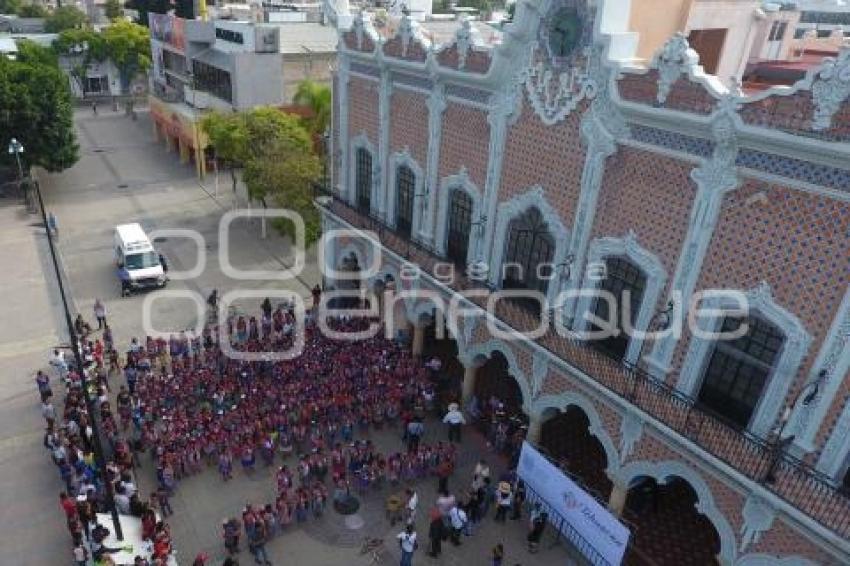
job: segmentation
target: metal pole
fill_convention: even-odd
[[[52,235],[48,225],[46,210],[44,205],[39,183],[35,181],[34,186],[46,232],[53,266],[56,277],[61,299],[75,363],[80,374],[82,389],[93,433],[94,455],[96,464],[104,481],[106,489],[106,502],[112,518],[113,526],[117,540],[123,541],[123,535],[117,510],[115,503],[112,483],[106,481],[106,465],[94,404],[89,392],[87,375],[83,367],[82,359],[79,348],[79,340],[75,331],[58,262]]]

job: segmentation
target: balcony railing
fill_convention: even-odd
[[[850,497],[835,487],[831,479],[806,462],[779,449],[777,443],[754,435],[697,404],[696,400],[639,368],[607,357],[577,337],[560,335],[551,328],[548,333],[535,342],[595,380],[609,390],[662,422],[693,443],[775,494],[843,539],[850,539]],[[384,246],[430,273],[434,274],[434,264],[448,261],[426,245],[403,236],[379,219],[362,213],[358,209],[320,185],[315,185],[316,195],[331,198],[323,201],[326,209],[355,227],[376,232]],[[534,314],[514,303],[502,300],[496,304],[494,315],[515,329],[521,331],[538,327],[538,319]],[[459,275],[446,285],[459,292],[484,287],[481,283]],[[483,308],[487,298],[467,297]],[[773,481],[765,481],[772,471]]]

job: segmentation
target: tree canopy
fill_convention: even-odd
[[[45,31],[49,33],[58,33],[64,30],[76,28],[81,28],[87,24],[87,16],[81,11],[75,7],[71,6],[62,6],[55,9],[47,18],[45,22]]]
[[[299,83],[293,101],[297,105],[309,108],[312,115],[303,119],[304,124],[314,137],[321,138],[329,127],[331,118],[332,104],[332,96],[330,88],[326,85],[309,80],[305,80]]]
[[[123,14],[123,6],[121,0],[107,0],[104,6],[104,13],[108,20],[113,21],[119,19]]]
[[[0,14],[17,14],[21,9],[21,0],[0,0]]]
[[[243,177],[250,196],[262,202],[266,207],[269,203],[298,212],[305,222],[307,245],[318,239],[321,229],[318,213],[312,203],[312,183],[318,180],[321,174],[321,162],[314,150],[310,132],[303,126],[299,117],[285,113],[273,108],[258,108],[250,111],[239,113],[211,113],[204,118],[202,125],[218,157],[228,162],[232,173],[235,187],[236,179],[234,169],[240,166],[243,170]],[[293,225],[285,220],[274,224],[284,233],[293,236]]]
[[[42,4],[29,4],[21,6],[17,13],[21,18],[45,18],[49,16],[48,10]]]
[[[0,59],[0,134],[4,151],[0,152],[0,159],[9,164],[15,159],[4,150],[11,137],[17,138],[25,148],[21,157],[27,166],[39,165],[50,171],[59,171],[73,165],[79,158],[79,149],[74,135],[71,95],[67,79],[58,66],[49,61],[50,54],[39,51],[38,45],[24,45],[21,60]]]

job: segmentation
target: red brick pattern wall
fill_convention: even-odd
[[[348,130],[351,138],[365,132],[373,146],[377,147],[379,135],[379,117],[377,108],[379,82],[352,76],[349,82],[349,117]]]
[[[499,196],[499,201],[507,201],[537,185],[542,185],[548,203],[556,210],[567,228],[571,230],[574,219],[575,210],[581,190],[581,178],[585,157],[585,149],[581,142],[579,128],[581,116],[587,104],[582,104],[566,119],[552,126],[545,126],[524,97],[521,113],[515,124],[508,128],[504,154]]]
[[[798,317],[812,336],[812,341],[791,390],[792,395],[808,373],[843,297],[850,275],[850,203],[785,187],[769,185],[751,180],[726,196],[696,289],[750,289],[765,281],[770,285],[775,301]],[[674,376],[681,367],[689,345],[689,336],[686,329],[673,361]],[[832,409],[817,442],[822,442],[824,434],[832,427],[840,409],[838,402]],[[846,381],[836,396],[840,403],[850,391],[850,382]],[[751,199],[763,192],[766,199]]]
[[[607,433],[612,440],[615,447],[619,447],[621,417],[615,409],[603,402],[596,401],[594,394],[588,392],[585,386],[576,379],[561,371],[550,367],[542,387],[542,395],[556,395],[569,391],[575,391],[587,398],[593,400],[594,407],[598,414]],[[562,411],[566,407],[556,407]]]
[[[694,182],[690,178],[692,164],[644,150],[621,146],[616,154],[608,158],[600,192],[592,233],[592,239],[603,237],[624,237],[630,229],[635,232],[639,244],[657,255],[668,273],[668,284],[675,269],[687,231],[690,214],[696,189]]]
[[[397,36],[384,42],[383,49],[384,54],[391,57],[405,60],[422,62],[426,60],[427,54],[425,50],[418,41],[410,40],[407,47],[406,53],[403,56],[403,44],[401,38]]]
[[[800,535],[799,531],[792,528],[778,516],[770,529],[762,534],[758,543],[752,544],[747,548],[747,553],[762,553],[779,556],[791,556],[796,555],[808,558],[818,564],[837,564],[834,558],[824,552],[812,541]]]
[[[461,166],[465,166],[473,183],[483,192],[486,176],[489,141],[489,126],[485,112],[470,106],[449,102],[444,110],[439,161],[439,178],[459,173]]]
[[[426,167],[428,146],[428,110],[425,96],[396,87],[393,91],[391,98],[390,123],[390,150],[391,154],[408,148],[411,155],[424,171]]]
[[[654,69],[644,73],[625,73],[617,82],[617,88],[620,95],[623,99],[633,102],[640,103],[652,106],[656,103],[658,73]]]
[[[375,50],[375,44],[371,37],[364,32],[362,35],[362,40],[361,47],[358,49],[357,42],[357,33],[350,31],[343,34],[343,40],[348,48],[352,50],[357,50],[364,52],[370,53]]]
[[[492,60],[489,52],[474,49],[470,49],[467,53],[464,70],[471,72],[484,74],[488,71]],[[439,51],[436,56],[438,64],[441,66],[457,69],[459,64],[459,54],[455,43]]]

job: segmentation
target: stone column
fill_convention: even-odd
[[[469,400],[474,394],[478,367],[473,364],[465,367],[462,386],[462,404],[465,406]]]
[[[336,191],[343,198],[351,201],[353,197],[348,192],[350,159],[349,150],[348,120],[349,116],[348,101],[348,89],[350,76],[348,58],[340,53],[337,72],[338,106],[334,110],[339,112],[337,141],[339,146],[336,150],[341,152],[341,160]]]
[[[609,510],[616,516],[620,517],[624,509],[628,493],[628,486],[618,481],[614,481],[608,505]]]
[[[530,444],[537,444],[540,440],[543,422],[541,416],[533,413],[530,417],[526,439]]]
[[[422,211],[424,222],[420,223],[420,236],[422,240],[430,245],[434,245],[435,226],[437,202],[437,193],[439,185],[439,162],[443,113],[446,107],[445,90],[442,84],[436,83],[426,102],[429,111],[428,134],[428,151],[426,169],[426,190],[428,197]]]
[[[421,356],[424,348],[425,328],[424,326],[414,325],[413,331],[412,352],[413,356]]]
[[[382,70],[379,88],[379,124],[378,157],[379,173],[377,181],[377,210],[380,217],[386,220],[389,215],[388,211],[387,184],[387,171],[389,151],[390,121],[390,108],[392,89],[392,81],[389,70]]]

